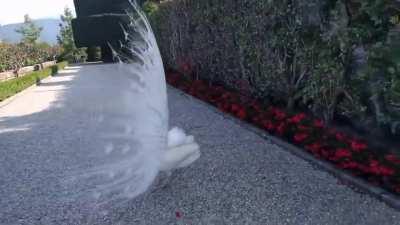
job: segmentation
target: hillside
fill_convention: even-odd
[[[62,22],[58,19],[39,19],[34,21],[37,26],[43,27],[43,30],[41,34],[40,41],[46,42],[51,44],[55,44],[57,42],[57,38],[56,38],[59,33],[59,23]],[[2,26],[0,26],[0,40],[7,42],[15,43],[20,41],[21,37],[22,36],[14,31],[23,25],[23,23],[17,23],[15,24],[10,24]]]

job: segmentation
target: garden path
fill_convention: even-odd
[[[63,174],[79,162],[79,156],[83,148],[90,148],[90,132],[92,123],[89,118],[96,114],[95,102],[102,102],[104,88],[118,88],[118,84],[113,83],[113,73],[107,65],[89,65],[68,67],[58,75],[44,81],[43,85],[29,90],[4,106],[0,107],[0,225],[60,224],[91,224],[147,224],[151,225],[180,224],[218,224],[319,225],[323,224],[374,225],[393,225],[400,224],[400,213],[374,198],[368,195],[356,192],[339,182],[336,178],[253,133],[230,119],[219,114],[206,105],[202,104],[172,88],[168,89],[171,124],[185,128],[189,133],[195,135],[202,149],[202,157],[194,164],[188,168],[176,171],[165,188],[154,190],[123,205],[108,205],[108,213],[93,209],[83,203],[65,201],[65,196],[61,195],[62,186],[60,180]]]

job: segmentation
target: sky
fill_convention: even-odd
[[[0,0],[0,24],[3,25],[13,23],[19,23],[24,21],[24,15],[27,14],[33,19],[46,18],[59,18],[62,13],[63,15],[64,8],[67,6],[74,11],[74,7],[73,0]]]

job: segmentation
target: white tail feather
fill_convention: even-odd
[[[124,59],[117,65],[108,65],[113,69],[118,70],[123,76],[115,76],[115,80],[122,84],[119,92],[115,94],[115,99],[105,99],[104,102],[111,102],[108,107],[104,107],[102,114],[103,118],[100,122],[105,131],[99,131],[97,136],[90,139],[94,143],[104,143],[104,149],[99,153],[105,162],[86,171],[80,171],[74,178],[84,178],[101,177],[94,187],[86,191],[97,197],[99,202],[113,200],[117,198],[132,198],[146,191],[155,179],[159,171],[168,171],[187,166],[200,157],[199,145],[194,140],[194,136],[187,136],[182,129],[174,128],[168,132],[168,113],[165,74],[162,61],[155,37],[148,21],[136,2],[132,1],[132,11],[127,14],[132,21],[125,31],[128,44],[124,46],[138,61],[119,54],[114,50],[117,59]]]

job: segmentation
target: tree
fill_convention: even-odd
[[[72,12],[69,8],[65,8],[64,13],[61,17],[62,23],[60,23],[60,33],[58,37],[57,37],[59,45],[62,47],[62,52],[60,57],[62,60],[66,60],[70,62],[80,62],[86,59],[86,55],[85,51],[87,51],[83,48],[77,48],[74,41],[73,34],[72,25],[72,21],[73,17]]]
[[[22,42],[28,44],[35,44],[39,38],[41,33],[43,29],[42,27],[37,27],[27,13],[24,17],[24,22],[23,26],[15,30],[16,32],[21,34],[22,36]]]

